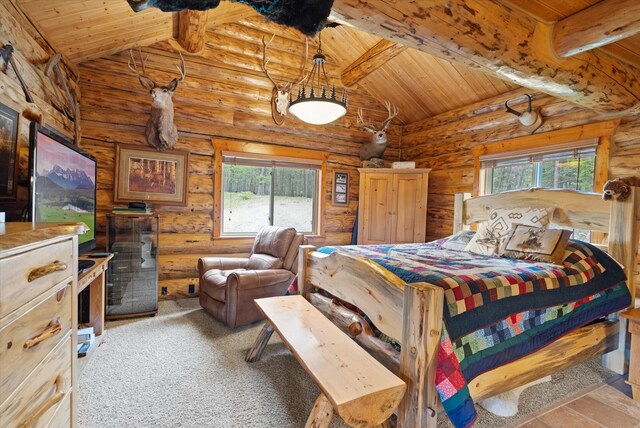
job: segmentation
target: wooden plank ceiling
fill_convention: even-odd
[[[174,19],[172,14],[163,13],[156,9],[150,9],[137,13],[133,12],[127,2],[123,0],[14,0],[57,51],[76,63],[109,55],[134,46],[144,46],[173,37]]]
[[[57,50],[76,63],[107,56],[135,46],[147,46],[160,41],[172,39],[178,36],[177,14],[163,13],[156,9],[149,9],[139,13],[133,13],[125,0],[9,0],[16,3]],[[471,68],[443,60],[413,49],[407,49],[361,78],[348,92],[366,91],[380,101],[389,100],[400,109],[399,121],[407,124],[486,99],[514,89],[515,85]],[[296,30],[284,29],[266,22],[249,7],[238,3],[222,2],[219,7],[209,12],[207,21],[209,29],[206,34],[206,43],[222,44],[231,38],[245,40],[252,57],[260,52],[262,33],[278,33],[273,45],[271,66],[275,77],[293,78],[290,61],[295,61],[302,52],[294,52],[304,46],[304,38]],[[380,42],[380,38],[345,25],[323,30],[323,49],[328,58],[327,69],[333,79],[338,79],[342,71]],[[552,22],[590,6],[598,0],[573,0],[558,2],[554,0],[499,0],[506,6],[522,10],[539,20]],[[631,63],[640,63],[640,37],[635,36],[603,48],[613,55],[624,57]],[[318,41],[313,39],[310,43],[310,57],[314,52]],[[242,56],[248,51],[234,53]],[[207,55],[206,49],[200,54]]]

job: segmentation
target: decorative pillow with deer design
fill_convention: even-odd
[[[573,231],[564,229],[552,229],[521,225],[514,225],[510,230],[506,238],[501,242],[499,253],[500,257],[514,258],[552,263],[557,264],[562,264],[566,246]]]
[[[489,225],[483,222],[474,236],[471,239],[464,249],[464,251],[468,251],[474,253],[489,256],[497,256],[498,254],[500,240],[499,236],[495,235]]]

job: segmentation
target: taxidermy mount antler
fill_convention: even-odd
[[[304,79],[304,74],[308,57],[308,39],[305,38],[306,48],[306,52],[300,75],[295,82],[287,82],[283,84],[280,84],[273,79],[268,70],[267,66],[270,60],[267,56],[267,51],[268,47],[272,42],[275,37],[275,33],[267,43],[263,37],[263,51],[262,68],[266,75],[273,84],[272,97],[271,102],[272,116],[274,121],[277,125],[281,125],[285,121],[290,101],[291,91],[294,85],[299,85]]]
[[[393,118],[395,118],[399,113],[398,108],[392,105],[388,100],[384,102],[388,112],[388,118],[383,122],[381,127],[377,128],[364,122],[361,108],[358,109],[357,118],[357,123],[362,125],[364,130],[371,132],[373,134],[370,142],[363,144],[360,150],[360,160],[370,160],[373,158],[381,158],[387,145],[387,137],[386,130]]]
[[[80,142],[81,137],[80,124],[80,112],[78,96],[76,91],[72,85],[67,83],[65,76],[62,71],[60,65],[62,58],[62,54],[58,53],[50,58],[45,69],[45,74],[49,79],[53,90],[53,94],[64,113],[74,124],[74,142],[77,146]],[[62,96],[54,78],[54,74],[62,90]]]
[[[507,112],[513,114],[518,117],[519,122],[525,127],[529,127],[533,128],[529,131],[532,133],[538,128],[542,125],[542,118],[540,114],[539,109],[532,111],[532,97],[528,94],[524,94],[528,99],[528,105],[527,110],[521,113],[508,106],[508,99],[505,103],[505,107]]]
[[[133,55],[133,51],[130,49],[130,60],[128,64],[129,68],[137,75],[142,86],[149,91],[153,101],[150,116],[146,124],[145,134],[148,144],[160,151],[162,151],[173,148],[177,142],[178,138],[178,134],[177,129],[174,123],[174,108],[172,100],[172,96],[177,87],[179,82],[183,81],[186,75],[185,61],[180,53],[180,66],[176,65],[180,73],[180,78],[174,78],[168,85],[164,86],[159,85],[146,75],[145,66],[146,58],[143,58],[141,51],[139,49],[139,53],[141,64],[142,74],[138,72],[136,61]]]

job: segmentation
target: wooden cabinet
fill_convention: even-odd
[[[62,224],[0,223],[0,427],[70,427],[74,419],[74,391],[76,379],[76,340],[75,333],[77,326],[77,234],[85,232],[85,224]]]
[[[424,242],[426,234],[426,218],[429,169],[399,169],[377,168],[360,168],[360,182],[358,224],[358,244],[410,243],[417,242]]]

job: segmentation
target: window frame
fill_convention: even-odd
[[[590,139],[583,141],[569,144],[569,148],[564,144],[545,147],[545,149],[536,153],[507,152],[501,155],[487,157],[487,158],[480,157],[481,168],[480,177],[482,184],[481,188],[482,195],[486,195],[494,193],[492,187],[494,169],[501,167],[497,165],[489,167],[483,167],[483,161],[497,163],[503,161],[517,160],[529,158],[529,162],[522,162],[521,165],[532,165],[532,172],[531,176],[534,188],[543,187],[541,183],[543,170],[544,156],[562,154],[572,151],[579,156],[581,151],[593,151],[593,157],[597,163],[597,139]],[[595,190],[595,163],[593,177],[594,177],[593,187]],[[527,188],[521,188],[516,190],[521,190]]]
[[[310,242],[323,241],[325,236],[324,218],[325,206],[325,191],[326,185],[328,152],[279,146],[253,142],[221,139],[215,138],[212,142],[214,149],[214,165],[213,184],[214,191],[213,230],[212,239],[217,240],[233,241],[235,243],[251,243],[255,238],[255,234],[222,234],[223,194],[222,172],[224,156],[234,156],[278,162],[285,162],[312,165],[318,169],[319,175],[316,191],[317,195],[315,206],[315,215],[317,220],[316,229],[311,235],[305,235]]]
[[[596,145],[596,158],[594,176],[594,192],[601,192],[604,185],[608,178],[609,157],[611,146],[611,137],[619,124],[619,120],[612,120],[536,134],[483,144],[479,144],[471,148],[474,161],[474,179],[473,196],[483,195],[486,188],[484,180],[484,174],[481,174],[481,161],[483,157],[504,155],[506,157],[513,153],[531,151],[555,151],[582,141],[597,139]]]

